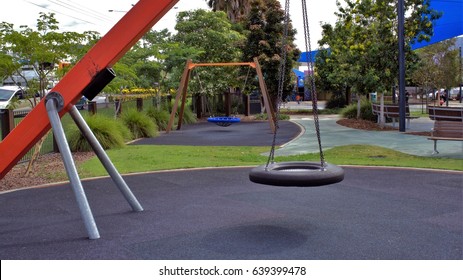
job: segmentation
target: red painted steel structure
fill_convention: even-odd
[[[64,99],[64,108],[60,111],[60,116],[65,115],[82,96],[82,92],[91,82],[94,77],[101,71],[111,67],[158,21],[179,1],[177,0],[141,0],[84,56],[52,90],[61,94]],[[13,166],[33,147],[35,143],[45,135],[51,127],[44,101],[43,99],[0,144],[0,179],[4,177]]]

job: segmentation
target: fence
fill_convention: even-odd
[[[112,102],[108,102],[105,100],[98,100],[98,102],[89,102],[83,106],[81,111],[82,115],[91,114],[102,114],[113,117],[117,117],[119,115],[125,110],[132,108],[136,108],[141,111],[150,107],[156,107],[170,104],[170,98],[163,98],[161,99],[154,97],[151,99],[146,99],[146,100],[139,98],[132,100],[123,102],[119,100]],[[30,112],[30,108],[26,109],[15,109],[17,110],[6,109],[0,110],[0,141],[5,138],[14,127],[18,125],[26,115]],[[54,152],[59,152],[54,140],[52,131],[50,131],[44,140],[39,154],[42,155]],[[73,121],[71,120],[70,116],[66,115],[62,118],[63,126],[66,132],[68,127],[74,125]],[[26,162],[30,160],[35,149],[33,148],[27,152],[19,162]]]
[[[18,125],[22,120],[30,111],[32,109],[28,109],[10,110],[6,109],[4,110],[0,110],[0,126],[1,136],[0,140],[4,139],[14,127]],[[39,154],[45,154],[53,152],[57,152],[57,148],[54,144],[53,137],[53,133],[51,132],[46,135],[42,146]],[[34,151],[34,147],[24,155],[19,162],[22,163],[30,160]]]
[[[108,100],[100,98],[95,102],[88,102],[82,106],[77,107],[81,110],[82,115],[93,114],[103,114],[110,117],[116,117],[123,113],[125,110],[134,109],[141,111],[146,110],[151,107],[161,108],[161,107],[170,111],[172,98],[170,95],[165,97],[155,97],[144,99],[140,98],[136,98],[126,101],[116,100],[113,102],[108,102]],[[0,111],[0,141],[5,138],[14,127],[18,125],[25,116],[29,113],[31,109],[21,109],[13,110],[5,109]],[[59,152],[54,140],[52,131],[50,131],[44,140],[39,154],[41,155],[54,152]],[[62,117],[63,126],[65,131],[74,124],[70,116],[66,115]],[[34,151],[33,147],[19,162],[25,162],[30,160]],[[249,97],[245,101],[236,102],[247,108],[244,113],[249,115]],[[226,107],[230,108],[232,102],[228,101]],[[197,105],[192,102],[194,107]]]

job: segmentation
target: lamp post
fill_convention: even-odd
[[[460,98],[459,102],[462,103],[463,98],[463,94],[462,90],[463,82],[462,76],[463,72],[462,65],[462,48],[460,45],[459,50],[459,59],[460,63],[459,68],[460,69],[459,74],[459,81],[460,79],[459,86],[460,86],[459,89]]]
[[[397,8],[398,14],[398,41],[399,55],[398,59],[399,67],[399,131],[404,133],[406,129],[405,124],[405,108],[406,104],[405,95],[405,58],[404,47],[405,43],[404,36],[405,36],[404,29],[404,0],[398,0],[398,4]]]

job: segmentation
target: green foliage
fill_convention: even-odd
[[[255,117],[256,120],[268,120],[268,115],[266,114],[262,114],[263,113],[259,114],[256,114]],[[290,118],[290,116],[289,115],[280,113],[279,116],[279,120],[289,120]]]
[[[170,114],[167,110],[158,109],[154,107],[150,107],[146,112],[147,116],[151,118],[156,124],[159,130],[165,130],[167,127],[170,118]]]
[[[17,97],[13,97],[10,101],[8,105],[7,104],[6,109],[8,109],[12,110],[16,109],[20,106],[21,102]]]
[[[335,93],[337,94],[332,94],[331,98],[326,102],[325,108],[328,109],[343,108],[346,104],[346,100],[343,94],[339,93]]]
[[[95,114],[97,115],[89,116],[85,117],[85,120],[97,139],[104,149],[120,148],[125,145],[125,141],[130,133],[127,128],[122,125],[118,121],[108,117],[101,115]],[[77,128],[73,127],[68,134],[68,139],[69,145],[72,151],[93,151],[87,141],[81,133]]]
[[[196,116],[190,107],[191,106],[185,106],[183,117],[183,119],[182,123],[185,124],[192,124],[197,122]]]
[[[185,146],[135,145],[130,145],[123,149],[109,150],[108,154],[121,173],[128,173],[185,168],[228,166],[254,166],[264,163],[268,157],[261,155],[268,151],[269,147],[215,147]],[[389,149],[370,145],[347,145],[325,150],[325,159],[331,163],[341,165],[380,166],[394,166],[456,170],[462,170],[462,160],[445,158],[412,156]],[[84,177],[100,176],[107,174],[97,158],[94,158],[79,165],[79,169]],[[319,161],[319,152],[299,155],[276,157],[276,161]],[[153,158],[153,154],[158,155]]]
[[[226,0],[207,0],[209,7],[213,9],[213,11],[222,11],[226,12],[228,17],[230,21],[235,23],[242,19],[248,12],[250,7],[250,0],[234,0],[230,1]]]
[[[438,88],[450,88],[458,85],[460,76],[459,69],[461,69],[459,65],[459,53],[458,48],[455,47],[456,39],[451,39],[416,50],[420,60],[419,64],[413,74],[413,80],[417,84],[429,89]]]
[[[88,49],[88,43],[92,42],[95,34],[90,32],[85,32],[82,34],[74,32],[58,32],[59,28],[59,23],[55,18],[55,13],[40,13],[37,22],[36,30],[26,26],[21,26],[15,29],[14,25],[4,22],[0,23],[0,54],[0,69],[2,69],[2,74],[6,74],[13,78],[13,75],[18,76],[15,80],[19,81],[24,80],[28,89],[30,94],[39,93],[42,98],[44,96],[49,82],[50,76],[54,70],[54,66],[63,61],[74,61],[78,59],[82,53],[76,50]],[[25,77],[21,70],[21,66],[33,67],[38,75],[38,80],[33,84]]]
[[[398,76],[398,54],[396,1],[388,0],[375,1],[367,0],[346,0],[345,3],[337,2],[339,10],[336,14],[338,18],[334,26],[327,24],[322,25],[323,37],[319,42],[320,46],[328,47],[329,51],[322,51],[317,59],[317,71],[322,81],[330,85],[323,88],[341,89],[346,86],[352,88],[353,92],[364,95],[370,92],[383,92],[390,88],[395,83]],[[405,23],[406,37],[406,63],[411,69],[416,61],[416,55],[411,50],[410,46],[413,42],[428,39],[432,32],[433,20],[438,19],[441,15],[430,8],[430,0],[412,0],[405,1],[406,17]]]
[[[105,91],[118,92],[121,88],[130,88],[134,86],[142,88],[150,88],[154,86],[162,86],[165,92],[168,88],[164,88],[163,77],[163,71],[169,71],[163,62],[174,46],[171,33],[166,29],[160,31],[152,30],[148,31],[137,44],[132,47],[131,50],[124,55],[115,66],[117,76],[110,85],[116,84]],[[119,72],[123,69],[123,73]],[[181,62],[184,64],[185,60]]]
[[[198,9],[200,10],[188,11],[178,13],[176,27],[177,33],[172,39],[186,50],[191,50],[191,55],[183,54],[183,58],[178,56],[178,52],[174,53],[176,55],[169,55],[166,59],[167,63],[171,63],[173,59],[177,60],[177,66],[172,74],[172,79],[176,80],[178,86],[179,77],[183,71],[186,60],[184,56],[186,55],[195,62],[230,62],[239,61],[241,57],[241,53],[240,46],[244,40],[244,36],[234,30],[232,25],[224,12],[214,12]],[[239,72],[238,68],[208,67],[195,68],[189,86],[189,91],[195,95],[204,95],[211,96],[226,90],[231,86],[236,86]],[[183,61],[178,61],[179,57]]]
[[[136,109],[130,109],[123,112],[121,118],[124,124],[128,127],[132,134],[134,138],[153,137],[157,135],[157,128],[153,120],[146,115],[145,113],[137,111]]]
[[[248,31],[247,40],[243,48],[243,61],[252,61],[256,56],[260,63],[269,94],[274,97],[278,95],[278,84],[280,73],[280,59],[282,56],[282,40],[284,28],[284,12],[279,1],[275,0],[266,0],[262,1],[252,1],[250,11],[244,23],[245,27]],[[288,28],[287,47],[287,58],[285,68],[286,69],[283,84],[283,94],[282,99],[284,100],[291,91],[293,87],[292,74],[291,70],[298,59],[300,54],[294,43],[296,31],[291,25]],[[256,80],[253,87],[257,88]]]
[[[372,112],[372,107],[370,102],[366,99],[362,99],[360,106],[360,119],[375,121],[376,117]],[[358,107],[357,103],[349,105],[348,106],[342,109],[340,113],[344,118],[355,119],[357,118]]]

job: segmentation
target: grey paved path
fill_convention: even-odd
[[[349,128],[336,124],[338,117],[331,115],[330,116],[320,115],[320,124],[322,139],[322,145],[323,149],[328,149],[333,147],[352,144],[375,145],[392,149],[409,154],[421,156],[446,157],[455,158],[463,158],[463,142],[455,141],[438,141],[438,148],[439,154],[432,156],[433,148],[433,141],[428,140],[426,136],[419,136],[402,133],[395,131],[368,131]],[[318,152],[318,145],[312,117],[294,117],[293,120],[305,128],[305,131],[296,139],[286,144],[281,149],[277,150],[276,155],[291,155],[312,152]],[[412,120],[410,127],[407,131],[430,131],[433,126],[433,122],[426,118],[421,118],[416,120]]]

